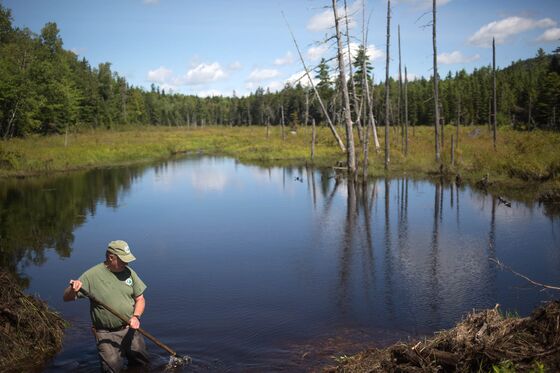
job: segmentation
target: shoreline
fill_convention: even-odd
[[[190,154],[233,157],[243,163],[264,166],[310,166],[320,168],[330,168],[345,162],[345,156],[336,145],[327,128],[318,128],[314,161],[310,156],[311,127],[300,127],[295,134],[288,133],[283,141],[279,129],[272,128],[267,138],[265,127],[216,127],[194,128],[129,127],[123,130],[103,130],[45,137],[33,137],[0,142],[0,179],[25,178],[101,168],[156,162]],[[468,185],[509,198],[526,201],[536,201],[556,204],[560,203],[560,154],[555,147],[560,141],[560,134],[543,132],[522,132],[506,129],[499,131],[503,150],[497,153],[492,150],[490,133],[480,127],[468,126],[460,128],[463,135],[453,165],[447,153],[443,152],[440,167],[434,162],[430,143],[432,127],[417,128],[415,137],[411,137],[409,154],[406,158],[398,148],[400,139],[394,135],[392,139],[391,161],[389,171],[383,168],[383,151],[376,152],[371,145],[367,178],[389,177],[393,178],[408,175],[430,179],[439,178]],[[358,161],[361,169],[361,150],[357,144]],[[536,150],[530,153],[524,149],[532,147]],[[518,144],[525,144],[522,149]]]

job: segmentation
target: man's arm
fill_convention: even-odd
[[[72,301],[76,299],[77,298],[77,294],[79,290],[82,286],[82,282],[79,280],[70,280],[70,283],[68,287],[64,290],[63,299],[65,301]]]
[[[138,329],[140,326],[140,318],[144,311],[145,307],[145,299],[143,295],[143,293],[135,298],[135,302],[133,316],[131,317],[129,321],[130,327],[134,329]]]

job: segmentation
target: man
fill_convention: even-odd
[[[101,302],[107,305],[129,320],[127,325],[100,305],[90,301],[90,311],[102,372],[118,372],[124,367],[124,357],[128,359],[129,365],[146,365],[149,361],[143,336],[135,330],[140,327],[140,318],[145,308],[145,299],[143,295],[146,286],[133,269],[128,266],[130,262],[136,259],[125,241],[117,240],[109,243],[107,248],[105,261],[91,268],[82,274],[78,280],[70,280],[70,285],[65,289],[63,297],[64,301],[72,301],[76,299],[86,297],[79,291],[81,287]]]

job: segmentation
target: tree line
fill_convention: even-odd
[[[216,125],[284,125],[293,127],[310,124],[313,119],[319,124],[325,123],[325,115],[303,76],[301,80],[293,84],[286,84],[281,91],[273,92],[260,88],[246,96],[225,96],[203,97],[167,92],[152,84],[150,91],[134,86],[112,69],[109,61],[92,68],[87,60],[64,48],[56,23],[48,22],[37,35],[27,28],[20,29],[12,26],[11,10],[0,5],[0,136],[5,139],[33,134],[51,134],[87,128],[117,128],[124,125],[194,126]],[[526,129],[540,129],[560,130],[560,48],[556,48],[551,54],[539,49],[534,58],[516,62],[497,72],[497,125]],[[464,69],[439,79],[440,123],[468,125],[492,123],[492,68],[490,64],[467,73]],[[359,95],[366,89],[370,92],[375,119],[380,123],[387,121],[393,126],[403,122],[403,105],[400,101],[399,81],[389,77],[388,83],[376,81],[375,72],[366,56],[366,49],[361,45],[354,57],[352,74],[347,81]],[[344,107],[339,80],[335,75],[336,69],[324,58],[319,64],[311,69],[327,111],[337,126],[343,123]],[[421,77],[407,83],[408,102],[407,115],[410,125],[430,125],[434,120],[433,79]],[[390,107],[385,106],[385,88],[389,89]],[[361,104],[352,100],[352,106]]]

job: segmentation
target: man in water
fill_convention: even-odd
[[[124,366],[124,357],[128,359],[129,366],[134,365],[146,365],[148,361],[148,356],[143,336],[137,330],[140,326],[140,318],[145,308],[145,299],[143,295],[146,286],[133,269],[128,266],[130,262],[136,259],[125,241],[119,240],[109,242],[104,262],[94,266],[82,274],[78,280],[70,280],[70,285],[65,289],[63,297],[64,301],[72,301],[76,299],[86,297],[80,291],[81,287],[101,302],[107,305],[129,320],[127,324],[100,305],[90,300],[90,311],[102,372],[119,372]]]

